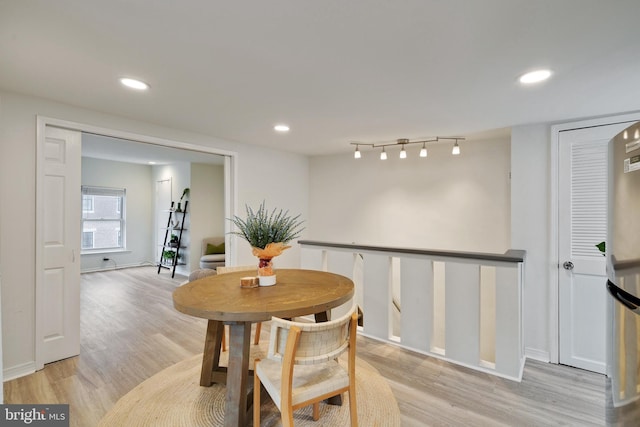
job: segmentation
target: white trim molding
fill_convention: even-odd
[[[549,352],[529,347],[525,347],[525,357],[528,359],[536,360],[542,362],[549,363],[550,361]]]
[[[3,370],[3,376],[5,382],[24,376],[29,375],[36,372],[36,365],[34,361],[29,362],[14,366]]]

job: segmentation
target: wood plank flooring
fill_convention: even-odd
[[[158,275],[154,267],[142,267],[82,275],[81,322],[81,356],[49,364],[43,370],[4,384],[5,403],[70,403],[71,426],[93,427],[117,400],[138,384],[163,369],[191,356],[202,352],[207,321],[180,314],[172,306],[171,293],[184,277],[172,278],[165,272]],[[518,383],[478,372],[372,340],[364,337],[358,337],[357,355],[378,369],[388,381],[399,404],[403,426],[605,426],[605,376],[577,369],[527,360],[522,383]],[[261,336],[263,346],[268,339],[268,322]]]

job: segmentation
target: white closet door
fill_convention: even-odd
[[[629,124],[616,124],[561,132],[559,139],[559,242],[559,357],[560,363],[605,374],[606,364],[606,285],[605,258],[594,245],[606,240],[607,212],[607,148],[609,140]]]

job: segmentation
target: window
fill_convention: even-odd
[[[125,223],[126,189],[86,186],[82,186],[82,251],[125,249]]]
[[[94,247],[94,231],[83,231],[82,234],[82,249],[93,249]]]

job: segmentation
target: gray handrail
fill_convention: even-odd
[[[443,257],[478,260],[500,262],[519,263],[524,262],[526,251],[522,250],[509,249],[503,254],[473,252],[451,251],[427,249],[405,248],[378,246],[316,241],[310,240],[301,240],[297,242],[301,245],[328,247],[342,249],[369,251],[431,256],[436,257]]]

